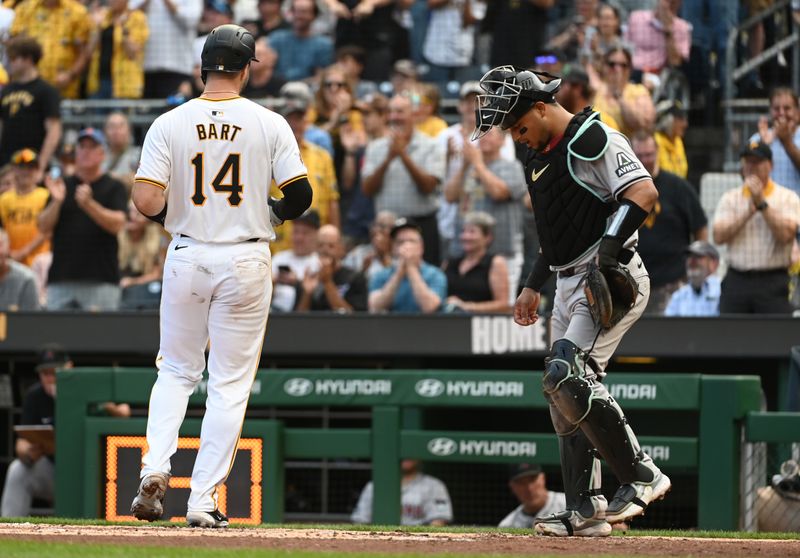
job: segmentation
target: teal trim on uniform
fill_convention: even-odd
[[[572,150],[572,145],[593,123],[603,124],[599,121],[600,113],[595,112],[583,123],[567,146],[567,162],[568,170],[573,180],[596,197],[606,203],[608,200],[599,194],[588,185],[577,177],[573,169],[572,160],[573,156],[579,160],[589,162],[599,159],[606,152],[609,142],[608,135],[606,132],[606,140],[605,144],[598,154],[598,155],[592,158],[583,157],[579,155]]]
[[[600,121],[600,112],[594,112],[591,116],[587,118],[567,145],[567,149],[568,153],[581,160],[590,162],[599,159],[606,151],[610,142],[608,135],[608,131]],[[572,149],[573,144],[594,124],[599,124],[605,133],[605,142],[603,146],[596,155],[589,157],[582,156]]]

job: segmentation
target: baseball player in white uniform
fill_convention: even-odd
[[[274,226],[301,215],[311,203],[311,189],[295,137],[284,118],[238,95],[249,77],[249,64],[254,58],[255,39],[246,29],[235,25],[220,25],[209,34],[202,53],[202,72],[205,85],[203,95],[157,118],[146,135],[132,196],[138,210],[163,226],[173,236],[165,262],[160,317],[160,346],[157,360],[158,376],[151,393],[147,431],[148,451],[143,459],[142,480],[131,510],[136,518],[152,521],[162,516],[164,495],[169,482],[170,464],[189,399],[206,366],[205,351],[210,342],[208,395],[201,433],[201,442],[192,475],[187,511],[188,525],[202,527],[226,527],[229,521],[217,507],[217,488],[225,481],[232,466],[250,392],[261,353],[272,290],[269,242],[275,238]],[[278,201],[268,195],[273,178],[285,195]]]

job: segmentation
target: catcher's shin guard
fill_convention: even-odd
[[[621,483],[640,481],[648,482],[652,480],[653,472],[639,463],[644,457],[634,433],[629,427],[621,409],[602,384],[586,377],[586,371],[582,361],[584,354],[575,344],[566,339],[558,339],[552,346],[551,353],[546,362],[543,386],[545,396],[572,425],[578,425],[611,468]]]
[[[567,509],[578,511],[583,517],[600,519],[599,515],[606,509],[606,499],[601,493],[601,470],[600,463],[589,440],[581,430],[577,431],[565,436],[559,436],[559,448],[561,460],[561,465]]]
[[[645,456],[620,407],[610,395],[604,385],[596,382],[592,387],[592,398],[590,409],[580,427],[590,441],[611,468],[620,483],[624,484],[638,481],[649,482],[653,480],[653,470],[641,463]]]

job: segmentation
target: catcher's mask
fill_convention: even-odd
[[[498,126],[505,130],[513,126],[536,102],[555,103],[555,94],[561,86],[561,79],[548,73],[529,70],[508,65],[494,68],[488,71],[480,80],[480,86],[487,93],[478,96],[476,111],[476,127],[472,135],[473,141],[483,136],[494,126]]]
[[[230,24],[224,24],[213,29],[206,39],[201,56],[201,79],[205,84],[208,71],[212,71],[228,73],[236,73],[242,70],[252,61],[259,62],[255,57],[255,39],[251,33],[241,26]]]

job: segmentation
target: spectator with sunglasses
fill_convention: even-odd
[[[310,121],[323,130],[329,133],[333,142],[333,160],[337,181],[341,184],[347,149],[343,146],[342,135],[342,128],[346,125],[349,133],[363,135],[363,125],[361,114],[354,106],[354,97],[343,68],[335,64],[323,70],[321,77],[321,85],[316,93],[314,106],[310,112],[309,117]],[[348,210],[351,197],[346,195],[340,198],[340,215],[346,215]]]
[[[619,131],[629,137],[640,131],[652,129],[655,122],[655,107],[650,93],[644,85],[631,83],[632,54],[629,48],[622,44],[617,44],[604,54],[604,71],[600,75],[600,82],[597,86],[594,108],[602,114],[609,114],[620,126]]]

